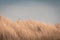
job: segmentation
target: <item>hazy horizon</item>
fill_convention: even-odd
[[[32,0],[34,1],[26,0],[22,0],[24,1],[18,0],[0,0],[0,15],[6,16],[7,17],[15,21],[19,19],[20,17],[21,20],[32,19],[42,21],[48,23],[60,23],[60,1],[56,0],[58,1],[47,1],[49,0],[46,1],[42,0],[44,1],[39,0],[41,1],[34,0],[36,1]]]

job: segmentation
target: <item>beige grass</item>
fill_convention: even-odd
[[[57,25],[53,25],[47,24],[43,22],[32,20],[19,20],[15,22],[9,19],[2,16],[0,16],[0,40],[60,40],[60,32],[55,26]]]

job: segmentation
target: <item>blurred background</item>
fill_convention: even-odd
[[[42,21],[48,23],[54,24],[55,23],[60,23],[60,1],[58,0],[0,0],[0,16],[5,16],[15,21],[20,19],[21,20],[29,20],[30,19]]]

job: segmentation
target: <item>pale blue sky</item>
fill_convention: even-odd
[[[0,0],[0,15],[3,15],[15,21],[19,19],[20,18],[22,19],[20,20],[32,19],[42,21],[48,23],[59,23],[60,21],[60,1],[59,0],[51,1],[45,0],[47,1],[43,0],[44,1],[38,0],[40,1],[36,0],[35,1],[33,0],[34,1],[28,0],[29,1],[25,0]]]

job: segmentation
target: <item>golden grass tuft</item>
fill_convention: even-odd
[[[33,20],[19,20],[15,22],[9,19],[2,16],[0,16],[0,40],[60,40],[60,31],[56,28],[59,26],[55,25],[52,25],[41,22]],[[55,28],[55,26],[56,26],[56,27]]]

